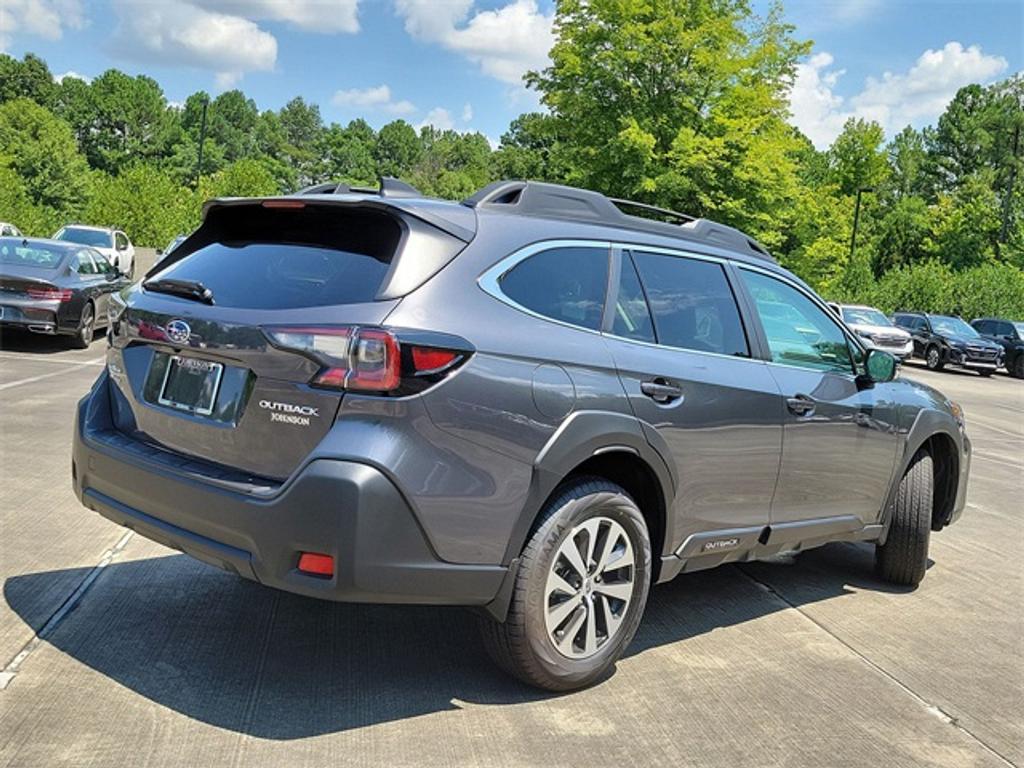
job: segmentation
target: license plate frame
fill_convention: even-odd
[[[161,405],[194,415],[209,416],[213,413],[224,371],[224,365],[218,362],[178,355],[169,355],[157,401]],[[200,371],[205,378],[201,385],[205,387],[210,375],[214,378],[205,398],[193,403],[188,403],[174,398],[174,394],[168,395],[168,385],[172,380],[172,372],[193,369],[181,374],[194,376],[196,371]]]

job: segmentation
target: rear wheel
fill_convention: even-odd
[[[564,691],[584,687],[600,679],[615,662],[632,639],[639,624],[648,595],[651,566],[650,542],[646,523],[635,503],[619,486],[598,478],[585,478],[568,485],[543,509],[539,526],[523,549],[507,620],[501,623],[483,619],[482,632],[486,649],[500,667],[529,684],[552,691]]]
[[[990,377],[994,374],[994,370],[979,370],[978,372],[980,376],[985,377]]]
[[[927,349],[925,358],[927,367],[932,370],[937,371],[942,370],[944,366],[944,362],[942,360],[941,352],[938,347],[933,345]]]
[[[87,302],[84,307],[78,329],[75,335],[72,337],[71,344],[75,349],[87,349],[93,341],[95,330],[95,313],[94,308],[91,302]]]
[[[926,570],[930,535],[933,495],[933,458],[922,449],[916,454],[900,483],[892,510],[888,534],[885,544],[876,546],[875,566],[877,574],[886,581],[903,586],[917,586],[923,578]]]

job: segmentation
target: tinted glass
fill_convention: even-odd
[[[820,308],[803,293],[781,281],[763,274],[741,269],[743,278],[754,299],[767,338],[773,361],[806,368],[852,373],[852,363],[848,341],[839,326]]]
[[[80,275],[95,275],[97,272],[97,268],[89,252],[87,251],[79,251],[74,256],[71,263],[72,268]]]
[[[21,266],[54,269],[61,263],[68,253],[68,247],[51,247],[38,243],[30,242],[26,245],[22,245],[22,240],[7,240],[0,243],[0,263]]]
[[[633,255],[651,309],[658,343],[666,346],[729,355],[749,356],[749,352],[738,309],[723,268],[716,263],[681,257],[636,251]]]
[[[106,258],[103,254],[94,251],[90,254],[96,265],[98,273],[103,274],[113,273],[115,269],[111,263]]]
[[[127,249],[128,244],[128,240],[127,236],[122,233],[115,233],[115,240],[117,249],[122,250]]]
[[[976,321],[971,324],[979,334],[990,334],[994,333],[992,321],[983,320],[979,321]]]
[[[574,325],[596,330],[600,328],[607,282],[608,252],[605,248],[557,248],[536,254],[519,263],[501,278],[500,285],[504,294],[520,305],[540,315]]]
[[[112,247],[112,238],[110,234],[100,230],[96,230],[74,227],[65,227],[58,232],[54,239],[76,243],[95,247],[108,248]]]
[[[620,278],[618,289],[612,333],[621,337],[654,343],[656,341],[650,311],[632,260],[628,253],[623,253]]]
[[[157,277],[200,282],[212,291],[217,306],[262,309],[281,309],[367,302],[373,300],[390,263],[367,255],[322,247],[275,243],[251,243],[245,244],[211,243],[158,273]]]

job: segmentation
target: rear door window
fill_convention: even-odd
[[[533,255],[520,262],[502,277],[499,282],[502,293],[518,305],[541,316],[569,324],[597,331],[601,326],[608,275],[609,252],[607,248],[589,247],[557,247]]]
[[[737,305],[722,266],[718,263],[672,255],[637,251],[633,256],[651,311],[658,344],[666,346],[733,356],[749,356],[749,349]]]
[[[401,228],[391,216],[374,211],[345,211],[336,207],[309,207],[298,210],[257,209],[248,206],[221,211],[198,232],[200,242],[207,242],[186,256],[169,264],[151,278],[198,281],[211,291],[218,306],[269,310],[373,302],[388,272],[401,237]]]
[[[654,343],[656,339],[650,310],[631,256],[627,252],[622,254],[620,276],[612,328],[613,334],[624,338]]]

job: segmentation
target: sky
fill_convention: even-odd
[[[522,86],[523,72],[544,67],[552,41],[553,0],[0,0],[0,50],[19,57],[30,51],[45,58],[55,76],[95,77],[110,67],[155,78],[170,101],[180,103],[196,89],[216,93],[238,86],[263,109],[278,109],[296,95],[318,104],[325,120],[344,123],[361,116],[377,127],[393,119],[483,133],[495,144],[516,115],[539,107],[537,96]],[[877,120],[890,136],[908,124],[920,127],[934,122],[960,86],[973,82],[988,83],[1024,70],[1024,2],[1017,0],[787,0],[784,13],[798,39],[814,41],[812,53],[800,63],[791,96],[792,121],[821,149],[828,145],[850,115]],[[765,13],[771,0],[750,0],[756,12]]]

